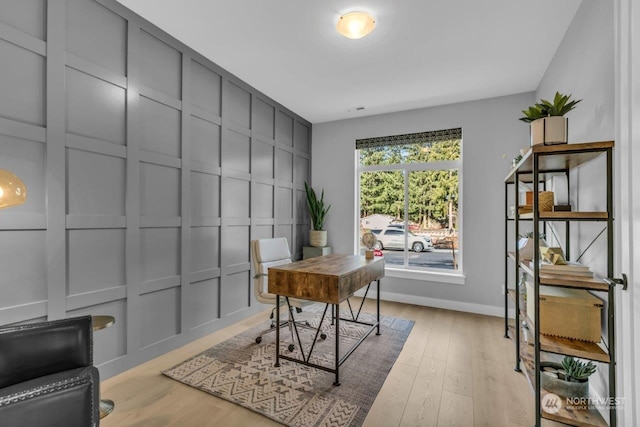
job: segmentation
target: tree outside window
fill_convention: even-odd
[[[359,150],[359,201],[360,237],[364,232],[371,231],[377,234],[388,265],[395,267],[454,270],[459,268],[460,250],[458,243],[460,231],[459,205],[460,201],[461,129],[358,140],[356,145]],[[382,231],[390,227],[401,230],[401,234]],[[422,252],[415,252],[415,248],[422,248]]]

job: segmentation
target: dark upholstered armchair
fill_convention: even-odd
[[[99,426],[99,372],[93,365],[92,321],[90,316],[86,316],[40,323],[15,326],[0,327],[0,427],[88,427]]]

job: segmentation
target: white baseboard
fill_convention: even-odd
[[[397,302],[424,306],[444,309],[471,313],[499,317],[504,317],[504,307],[491,306],[450,300],[438,299],[426,297],[388,292],[382,291],[380,297],[381,300]],[[366,297],[376,299],[376,291],[371,288]],[[515,309],[509,309],[509,318],[515,318]],[[354,295],[362,297],[365,291],[361,289]]]

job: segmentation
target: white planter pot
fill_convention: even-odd
[[[310,246],[315,247],[323,247],[327,246],[327,231],[325,230],[310,230]]]
[[[532,121],[530,124],[531,140],[531,145],[543,144],[548,145],[568,143],[568,119],[561,116],[551,116]]]
[[[521,238],[518,243],[519,253],[519,258],[522,262],[522,260],[533,260],[534,244],[534,239],[530,238]],[[538,243],[540,247],[546,247],[546,243],[541,239],[539,239]]]

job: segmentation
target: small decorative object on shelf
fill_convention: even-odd
[[[582,100],[569,101],[571,94],[565,96],[557,91],[552,102],[542,99],[537,103],[527,109],[522,111],[524,115],[520,120],[530,124],[531,138],[531,145],[544,144],[544,145],[563,144],[568,142],[568,119],[563,116],[576,107],[574,106]]]
[[[553,207],[553,211],[556,212],[569,212],[573,209],[571,209],[571,205],[554,205]]]
[[[552,211],[554,203],[554,193],[550,191],[540,191],[538,197],[539,211],[542,212]]]
[[[567,265],[561,248],[557,247],[541,247],[540,252],[543,260],[550,264],[557,265]]]
[[[512,163],[512,167],[515,168],[518,163],[522,158],[524,156],[520,155],[517,155],[517,156],[513,158]]]

